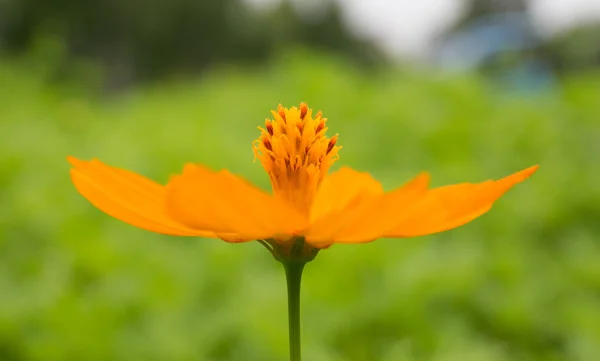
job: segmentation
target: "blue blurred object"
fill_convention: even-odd
[[[490,15],[471,22],[464,27],[441,40],[434,52],[433,60],[435,64],[446,70],[455,71],[464,71],[474,69],[479,69],[498,83],[512,89],[525,90],[539,90],[552,88],[555,81],[555,76],[548,62],[536,55],[540,42],[527,14],[523,12]]]

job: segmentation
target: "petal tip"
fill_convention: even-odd
[[[522,181],[528,178],[532,175],[538,170],[539,166],[540,165],[536,164],[521,171],[516,174],[519,174]]]
[[[413,184],[419,187],[420,188],[426,189],[429,187],[430,179],[430,173],[426,171],[423,171],[418,174],[411,182]]]
[[[77,169],[81,169],[86,166],[91,164],[93,162],[91,161],[83,160],[73,156],[71,156],[70,155],[66,157],[66,159],[71,165],[73,167]]]
[[[69,155],[66,158],[66,159],[71,165],[76,167],[76,166],[82,161],[77,158],[73,156]]]
[[[538,169],[539,168],[539,164],[535,164],[537,165],[534,165],[526,169],[531,174],[535,173]]]

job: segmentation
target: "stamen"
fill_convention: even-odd
[[[328,147],[326,153],[327,154],[329,154],[334,147],[337,141],[338,135],[335,135],[329,142]]]
[[[326,121],[322,120],[321,121],[317,126],[315,129],[315,134],[317,134],[322,130],[323,130],[325,126],[325,122]]]
[[[265,149],[266,148],[270,151],[272,151],[272,147],[271,143],[268,138],[267,140],[266,138],[264,139],[263,140],[263,144],[265,145]]]
[[[303,121],[308,111],[308,107],[306,103],[301,103],[300,106],[300,119]]]
[[[265,123],[266,128],[269,134],[269,135],[273,136],[273,126],[270,121],[267,120]]]
[[[278,113],[285,123],[287,124],[286,116],[285,112],[285,108],[281,105],[279,105],[278,109]]]

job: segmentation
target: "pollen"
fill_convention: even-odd
[[[308,217],[313,200],[320,184],[331,166],[339,157],[338,152],[341,147],[337,145],[337,135],[330,138],[326,136],[327,126],[327,119],[323,117],[320,111],[313,116],[313,111],[303,102],[299,107],[284,108],[281,104],[276,111],[272,111],[273,119],[266,119],[264,128],[259,127],[261,133],[258,139],[254,141],[253,146],[255,157],[259,159],[270,178],[274,195],[292,206],[302,214]]]

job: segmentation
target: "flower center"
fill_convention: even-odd
[[[275,197],[280,197],[308,217],[311,205],[319,185],[330,167],[339,157],[338,152],[341,147],[336,145],[338,135],[328,138],[325,134],[327,130],[326,123],[327,119],[322,117],[320,110],[313,119],[312,110],[303,102],[299,107],[292,107],[288,109],[280,105],[277,111],[272,111],[274,120],[266,119],[265,124],[265,129],[259,127],[261,134],[253,144],[254,155],[259,159],[270,178]]]

